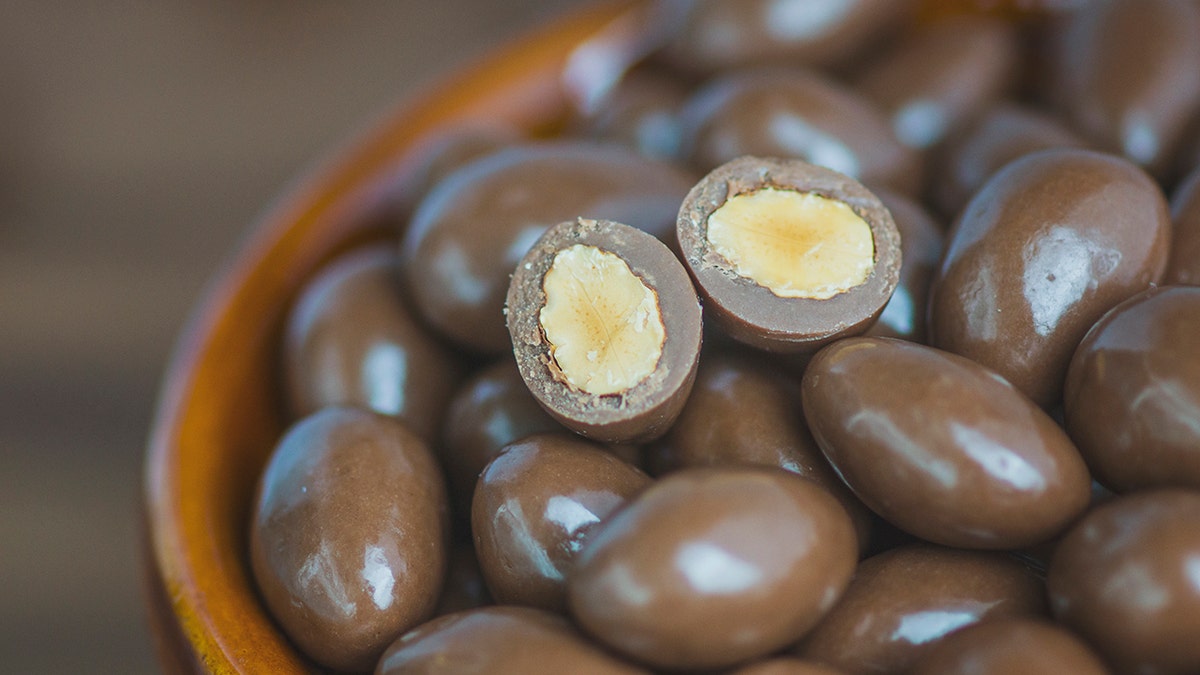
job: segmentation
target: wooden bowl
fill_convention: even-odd
[[[647,6],[628,2],[601,2],[540,29],[405,104],[290,191],[255,228],[234,259],[216,279],[180,337],[166,375],[150,437],[144,476],[144,580],[152,626],[163,667],[170,672],[292,673],[313,671],[315,666],[296,651],[266,613],[254,589],[247,556],[247,527],[255,483],[284,426],[276,383],[277,346],[286,309],[305,279],[335,251],[372,234],[371,215],[383,201],[387,185],[413,167],[417,147],[439,133],[462,124],[503,121],[533,134],[551,133],[564,119],[573,101],[618,69],[623,56],[636,52],[639,34],[633,12]],[[571,68],[572,58],[581,48],[589,51],[591,68]]]

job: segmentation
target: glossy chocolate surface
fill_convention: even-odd
[[[926,341],[926,311],[931,284],[940,264],[945,244],[944,227],[938,224],[920,204],[907,197],[884,189],[874,187],[873,191],[890,213],[900,235],[901,265],[898,284],[877,320],[866,332],[867,336],[892,337],[922,343]]]
[[[1094,509],[1073,528],[1057,549],[1048,572],[1047,585],[1054,615],[1082,635],[1120,673],[1154,673],[1169,675],[1200,672],[1200,542],[1200,492],[1166,489],[1122,496]]]
[[[1166,274],[1162,283],[1196,286],[1200,286],[1200,166],[1183,179],[1172,194],[1170,203],[1173,226],[1170,257]]]
[[[885,113],[860,94],[816,73],[797,70],[774,69],[737,72],[718,79],[699,89],[684,109],[685,151],[700,170],[708,171],[744,155],[801,159],[837,171],[870,185],[886,185],[904,193],[914,194],[922,184],[921,156],[897,141]]]
[[[983,112],[947,141],[932,168],[929,182],[931,199],[940,212],[951,218],[956,217],[973,195],[995,172],[1010,162],[1033,152],[1056,147],[1084,147],[1085,143],[1061,121],[1039,110],[1010,103],[1002,103]]]
[[[843,508],[821,488],[788,472],[763,468],[691,469],[664,477],[611,518],[586,545],[568,582],[569,606],[580,625],[610,647],[660,668],[716,668],[768,654],[803,636],[834,603],[853,572],[857,550],[853,528]]]
[[[512,348],[522,377],[534,397],[553,418],[582,436],[605,442],[630,443],[650,441],[663,435],[680,413],[693,383],[702,340],[701,307],[688,274],[668,246],[639,230],[614,221],[594,221],[581,218],[556,225],[543,235],[516,267],[507,296],[506,313]],[[596,395],[569,384],[559,370],[539,316],[548,299],[543,282],[558,253],[576,245],[594,248],[619,257],[653,295],[664,330],[661,354],[651,373],[628,388],[612,394]]]
[[[966,548],[1012,549],[1045,541],[1066,527],[1089,503],[1091,480],[1084,462],[1066,435],[1050,417],[1001,378],[974,362],[936,349],[894,339],[849,338],[820,351],[810,363],[803,379],[803,406],[811,430],[826,457],[854,492],[875,512],[902,529],[933,543]]]
[[[614,511],[652,482],[643,472],[615,457],[599,445],[565,432],[535,435],[506,447],[484,470],[475,493],[472,515],[472,530],[482,572],[492,596],[500,604],[527,605],[560,612],[565,611],[565,577],[570,573],[578,554],[592,532]]]
[[[508,444],[535,433],[560,431],[564,428],[546,413],[529,392],[512,358],[503,358],[473,374],[454,395],[448,407],[438,449],[456,507],[462,515],[469,514],[476,481],[487,464]]]
[[[645,158],[626,148],[565,141],[515,147],[497,152],[454,173],[424,199],[414,215],[401,248],[407,289],[424,320],[456,343],[480,353],[499,354],[511,348],[502,313],[509,276],[534,241],[552,225],[578,217],[614,219],[669,241],[678,205],[694,180],[690,174],[664,162]]]
[[[1200,8],[1186,0],[1113,0],[1091,3],[1073,16],[1056,42],[1049,95],[1072,125],[1085,137],[1104,150],[1121,154],[1159,176],[1170,168],[1172,155],[1200,101],[1200,39]]]
[[[1037,616],[1046,613],[1043,583],[1028,567],[1001,553],[966,551],[919,544],[887,551],[862,562],[840,602],[794,651],[802,658],[827,664],[851,674],[902,673],[947,635],[969,625],[1003,616]]]
[[[799,65],[835,65],[871,49],[874,42],[909,11],[914,3],[904,0],[850,0],[821,4],[783,0],[669,0],[665,4],[676,13],[672,36],[664,55],[674,67],[684,71],[710,72],[761,63],[777,62]]]
[[[776,352],[811,352],[834,339],[863,333],[882,312],[899,281],[901,262],[900,236],[890,213],[873,193],[854,180],[828,169],[801,161],[750,157],[742,157],[712,171],[688,194],[679,211],[677,235],[685,262],[705,299],[705,309],[731,337],[750,346]],[[845,204],[869,226],[874,248],[874,267],[863,283],[826,299],[782,297],[753,280],[733,272],[730,262],[714,250],[707,237],[709,217],[732,197],[756,192],[764,188],[813,194]]]
[[[1005,166],[969,202],[953,229],[930,303],[931,344],[991,367],[1044,408],[1059,401],[1070,358],[1086,332],[1108,309],[1162,279],[1171,234],[1166,202],[1159,187],[1135,165],[1116,157],[1077,149],[1054,149],[1035,152]]]
[[[844,505],[854,522],[861,546],[865,546],[869,538],[871,519],[868,511],[832,470],[809,432],[800,407],[800,384],[787,375],[747,356],[707,351],[702,356],[694,386],[683,411],[666,437],[647,450],[649,466],[659,474],[690,467],[715,466],[772,466],[793,472],[824,487]]]
[[[298,418],[330,405],[356,405],[397,417],[428,442],[433,441],[451,394],[462,374],[458,357],[415,319],[401,295],[398,259],[391,247],[379,245],[349,253],[331,262],[306,287],[289,314],[283,340],[284,368],[291,411]]]
[[[1107,675],[1108,670],[1100,659],[1082,640],[1063,628],[1043,621],[1020,618],[1001,618],[970,626],[947,637],[916,664],[909,675]]]
[[[1068,376],[1065,398],[1067,428],[1100,481],[1118,493],[1162,485],[1200,489],[1200,288],[1179,286],[1153,288],[1115,307],[1090,331],[1075,354]]]
[[[905,145],[922,150],[934,147],[1005,93],[1015,83],[1020,57],[1017,30],[1010,22],[994,17],[964,15],[944,19],[923,26],[912,33],[892,50],[884,54],[856,80],[858,90],[881,107],[888,114],[895,137]]]
[[[587,641],[565,619],[545,611],[522,607],[489,607],[445,616],[425,624],[403,636],[389,647],[375,670],[375,675],[473,675],[526,675],[530,673],[579,673],[583,675],[629,675],[646,672],[632,665],[623,663]]]
[[[432,615],[446,572],[449,533],[447,500],[441,475],[426,444],[393,419],[353,408],[328,408],[296,423],[280,441],[261,478],[250,528],[250,556],[255,580],[268,608],[293,642],[315,661],[338,670],[369,670],[392,640]]]

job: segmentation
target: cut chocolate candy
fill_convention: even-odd
[[[837,172],[800,161],[743,157],[721,166],[703,179],[689,194],[680,211],[677,233],[683,256],[714,317],[733,338],[755,347],[778,352],[809,352],[834,339],[863,333],[874,323],[897,286],[901,261],[899,234],[891,216],[877,197],[855,180]]]
[[[694,380],[701,340],[701,313],[696,293],[687,274],[672,252],[653,236],[614,221],[580,219],[557,225],[542,236],[519,264],[508,289],[506,313],[515,356],[522,377],[537,401],[556,419],[579,434],[602,441],[645,441],[661,436],[680,413]]]

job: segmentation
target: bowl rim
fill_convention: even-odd
[[[214,467],[222,455],[210,451],[212,440],[220,438],[221,411],[213,408],[216,390],[234,381],[239,336],[256,343],[275,336],[281,308],[264,305],[266,299],[290,299],[307,275],[338,245],[362,233],[358,218],[380,201],[385,178],[411,172],[414,150],[434,136],[463,124],[502,121],[532,132],[552,129],[580,96],[566,76],[572,55],[583,45],[613,44],[629,52],[632,9],[646,0],[603,0],[588,3],[519,37],[408,97],[290,184],[257,220],[209,282],[177,338],[162,381],[145,453],[141,510],[141,555],[144,599],[161,665],[171,672],[235,673],[267,667],[273,672],[312,670],[312,663],[304,660],[269,619],[246,583],[249,574],[245,551],[225,551],[213,545],[213,523],[227,523],[237,508],[213,502],[210,487],[193,480],[220,474]],[[273,413],[269,402],[249,413],[269,420]],[[240,325],[240,317],[257,313],[260,320]],[[223,608],[220,604],[241,595],[241,605]]]

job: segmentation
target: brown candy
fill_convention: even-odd
[[[613,512],[651,483],[644,473],[607,452],[605,448],[568,433],[535,435],[509,446],[489,464],[480,477],[473,501],[472,529],[481,569],[491,594],[498,603],[526,605],[561,612],[565,610],[565,579],[591,533]]]
[[[803,636],[836,601],[855,568],[856,550],[854,530],[843,508],[821,488],[788,472],[763,468],[689,469],[661,479],[611,518],[586,545],[568,582],[569,607],[581,626],[610,647],[660,668],[716,668],[766,655]]]
[[[965,551],[921,544],[894,549],[863,561],[840,602],[795,650],[800,657],[830,665],[850,674],[903,673],[919,658],[955,630],[996,617],[1042,615],[1045,611],[1043,582],[1021,563],[1000,553]]]
[[[803,377],[803,404],[810,428],[826,457],[854,492],[871,508],[896,526],[931,542],[964,548],[1013,549],[1045,541],[1069,525],[1088,505],[1091,482],[1086,466],[1067,436],[1050,417],[1001,378],[978,364],[945,352],[899,340],[879,338],[849,338],[818,352]]]
[[[934,648],[908,672],[912,675],[1107,675],[1109,671],[1096,655],[1078,638],[1062,628],[1043,621],[1020,618],[1001,618],[970,626],[949,636]]]
[[[315,661],[337,670],[368,670],[390,642],[432,614],[445,576],[449,533],[445,489],[439,471],[425,443],[394,419],[352,408],[327,408],[298,422],[282,437],[261,478],[250,528],[250,557],[255,580],[266,604],[289,638]]]
[[[1068,375],[1064,405],[1067,428],[1099,480],[1117,493],[1159,486],[1176,486],[1200,489],[1200,287],[1158,287],[1147,291],[1112,309],[1087,335],[1074,355]]]
[[[1057,549],[1048,572],[1047,585],[1054,615],[1082,635],[1119,673],[1151,673],[1170,675],[1200,672],[1200,552],[1200,492],[1166,489],[1119,497],[1094,509],[1069,532]]]
[[[634,675],[645,671],[621,662],[585,640],[562,617],[540,610],[521,607],[489,607],[445,616],[425,624],[396,640],[379,661],[374,675],[526,675],[530,673],[578,673],[582,675]]]
[[[699,169],[707,171],[745,155],[800,159],[838,172],[870,185],[885,185],[910,194],[920,189],[922,175],[920,154],[896,141],[884,112],[856,92],[815,73],[782,69],[739,72],[717,79],[699,90],[684,108],[685,152]]]
[[[1076,129],[1101,149],[1121,154],[1159,176],[1170,169],[1172,155],[1200,101],[1200,14],[1200,9],[1186,0],[1112,0],[1091,3],[1073,16],[1057,40],[1050,70],[1049,96]]]
[[[745,356],[706,351],[702,357],[693,389],[681,414],[666,437],[649,450],[650,464],[661,473],[699,466],[771,466],[793,472],[822,486],[841,502],[853,520],[861,549],[868,543],[871,524],[870,513],[833,471],[809,433],[799,403],[799,385],[787,376]]]
[[[553,418],[580,434],[600,441],[627,442],[649,441],[664,434],[681,411],[694,380],[702,336],[700,304],[685,270],[667,246],[642,231],[611,221],[594,221],[581,218],[551,227],[534,245],[517,266],[507,295],[507,322],[518,367],[529,390]]]
[[[546,413],[529,392],[517,369],[515,360],[505,358],[482,369],[469,378],[454,395],[447,409],[439,448],[455,504],[462,514],[470,514],[473,493],[479,476],[488,463],[508,444],[535,433],[560,431],[564,428]]]
[[[877,320],[864,334],[871,336],[892,337],[922,343],[926,341],[926,311],[931,284],[940,264],[944,247],[944,227],[936,223],[924,208],[910,198],[875,187],[873,191],[891,214],[900,236],[901,255],[902,261],[898,284]]]
[[[691,190],[679,211],[677,234],[684,259],[706,301],[705,308],[729,335],[750,346],[777,352],[811,352],[829,341],[866,331],[883,310],[898,282],[901,259],[899,234],[890,214],[877,197],[850,177],[802,161],[742,157],[714,170]]]
[[[1196,286],[1200,286],[1200,165],[1194,171],[1184,178],[1176,188],[1170,202],[1173,227],[1170,259],[1163,283]]]
[[[401,296],[398,259],[390,248],[382,245],[355,251],[334,260],[310,281],[288,316],[283,343],[288,399],[297,418],[331,405],[356,405],[398,417],[429,443],[434,439],[448,401],[462,371],[456,355],[415,320]]]
[[[446,337],[478,353],[499,354],[510,348],[502,313],[510,273],[535,240],[552,225],[575,217],[608,218],[632,225],[668,241],[678,204],[694,180],[688,173],[666,163],[644,158],[625,148],[577,142],[560,142],[514,147],[495,153],[452,174],[424,199],[414,216],[401,248],[406,286],[423,318]]]
[[[1135,165],[1116,157],[1077,149],[1052,149],[1030,154],[1003,167],[977,193],[960,216],[951,235],[930,303],[931,344],[964,356],[995,370],[1044,408],[1058,403],[1070,358],[1086,331],[1110,308],[1161,279],[1165,267],[1170,231],[1166,202],[1158,186]]]
[[[1019,62],[1019,53],[1016,28],[1009,21],[985,16],[957,16],[928,24],[911,34],[893,50],[883,55],[857,79],[858,90],[881,107],[888,114],[895,137],[905,145],[922,150],[934,147],[1006,92],[1015,81]]]
[[[780,2],[776,0],[669,0],[665,4],[675,12],[672,37],[665,49],[665,58],[679,70],[706,72],[768,62],[811,65],[830,65],[842,63],[871,48],[874,41],[911,9],[913,3],[908,0],[840,0],[836,2]]]

